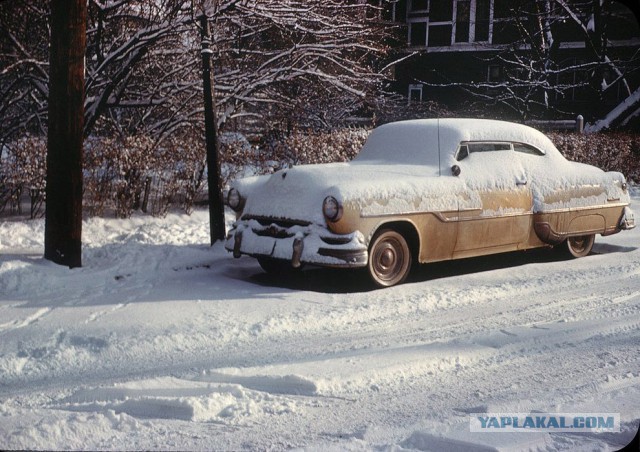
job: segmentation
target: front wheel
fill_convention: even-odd
[[[376,234],[370,247],[369,256],[368,269],[370,276],[375,284],[380,287],[389,287],[404,282],[410,272],[412,259],[410,250],[406,240],[400,233],[390,229],[385,229]]]
[[[567,239],[565,244],[567,252],[572,256],[576,258],[587,256],[591,252],[595,239],[595,234],[590,234],[588,235],[570,237]]]

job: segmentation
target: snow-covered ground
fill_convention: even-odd
[[[580,260],[565,260],[549,249],[422,266],[404,286],[371,291],[365,274],[310,268],[290,280],[270,280],[252,258],[233,259],[218,245],[209,248],[207,212],[197,212],[191,216],[171,215],[164,219],[138,217],[131,220],[91,219],[84,224],[84,268],[69,270],[42,260],[44,222],[0,222],[0,449],[279,449],[300,447],[309,449],[456,450],[615,450],[628,443],[637,432],[640,411],[640,229],[597,239],[593,254]],[[621,413],[621,433],[469,433],[469,412]],[[635,211],[640,212],[639,196],[634,197]]]

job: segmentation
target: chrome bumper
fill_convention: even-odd
[[[364,237],[359,231],[343,235],[333,234],[325,228],[314,224],[304,226],[300,225],[284,227],[274,223],[266,226],[255,220],[238,220],[226,237],[225,248],[237,258],[244,254],[255,257],[265,256],[290,261],[293,267],[297,268],[303,263],[333,267],[363,267],[367,265],[368,255]]]
[[[635,222],[634,213],[628,206],[624,208],[622,217],[621,218],[619,224],[620,229],[629,230],[635,228]]]

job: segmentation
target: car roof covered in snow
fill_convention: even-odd
[[[503,141],[529,144],[541,150],[552,158],[562,158],[552,142],[542,133],[530,127],[520,124],[496,120],[456,118],[446,119],[422,119],[396,122],[383,125],[374,129],[353,163],[377,161],[394,164],[414,164],[430,166],[436,171],[441,167],[450,167],[455,161],[455,154],[461,142],[474,141]]]

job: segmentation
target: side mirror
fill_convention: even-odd
[[[457,177],[458,176],[460,175],[461,171],[460,167],[457,165],[453,165],[451,168],[452,174]]]

